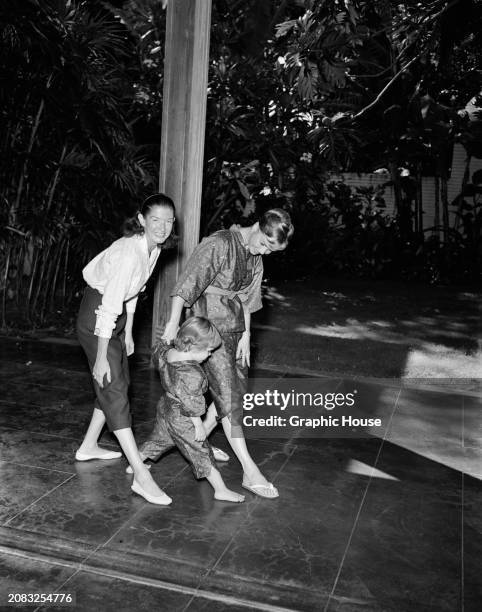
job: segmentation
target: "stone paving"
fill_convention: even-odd
[[[246,492],[246,503],[237,505],[214,501],[209,484],[195,481],[181,454],[172,452],[152,467],[153,476],[174,500],[170,507],[153,506],[131,492],[125,459],[79,463],[73,457],[92,411],[92,392],[84,358],[78,346],[0,338],[0,610],[48,610],[53,605],[7,606],[8,592],[70,592],[76,594],[75,610],[130,611],[157,609],[163,611],[285,610],[336,612],[453,612],[478,610],[481,600],[480,561],[482,553],[480,503],[482,417],[479,394],[400,387],[395,381],[375,384],[361,380],[356,383],[371,416],[381,417],[385,426],[355,438],[309,438],[295,435],[282,439],[249,439],[252,454],[281,492],[277,500],[265,500]],[[160,384],[145,355],[132,361],[132,404],[136,437],[141,441],[151,427]],[[241,492],[241,468],[234,458],[219,467],[229,486]],[[320,377],[320,386],[334,390],[353,388],[353,381]],[[275,372],[252,368],[252,377],[290,377],[290,368]],[[223,434],[215,432],[212,442],[228,451]],[[117,448],[116,440],[107,432],[103,437],[103,446]]]

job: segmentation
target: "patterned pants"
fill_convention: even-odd
[[[191,465],[194,474],[197,479],[204,478],[210,475],[211,469],[216,466],[211,447],[206,439],[202,443],[195,440],[195,428],[190,418],[181,414],[178,408],[171,406],[168,399],[164,395],[157,404],[155,425],[149,437],[139,448],[142,457],[157,461],[161,455],[171,448],[177,447]]]
[[[222,345],[213,352],[211,356],[203,365],[209,383],[209,387],[218,415],[218,420],[234,412],[239,415],[242,408],[242,399],[247,387],[248,367],[241,365],[241,361],[236,359],[237,346],[242,334],[238,332],[231,333],[221,333]]]

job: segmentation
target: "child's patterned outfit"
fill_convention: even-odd
[[[160,399],[157,406],[155,425],[148,439],[140,446],[139,451],[144,458],[149,458],[155,461],[165,452],[176,446],[190,463],[196,478],[208,477],[215,463],[211,448],[207,440],[201,442],[195,441],[195,427],[190,417],[202,416],[205,412],[206,408],[203,394],[207,391],[208,385],[206,377],[200,364],[195,361],[180,361],[168,363],[166,357],[169,350],[174,347],[161,340],[154,348],[153,356],[157,366],[165,393]]]

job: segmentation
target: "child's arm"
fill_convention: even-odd
[[[193,424],[195,428],[195,441],[201,442],[205,440],[206,438],[206,433],[202,422],[201,417],[190,417]]]
[[[206,412],[206,403],[203,395],[207,388],[207,381],[205,375],[199,367],[195,368],[186,361],[182,370],[178,371],[179,379],[176,389],[176,397],[181,401],[180,411],[181,415],[190,418],[195,428],[195,441],[203,441],[206,436],[201,417]]]

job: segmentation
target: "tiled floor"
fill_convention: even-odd
[[[154,478],[175,499],[171,507],[155,507],[132,493],[125,460],[79,463],[72,458],[92,411],[90,380],[78,347],[2,338],[0,352],[0,610],[37,609],[23,606],[6,607],[8,592],[75,592],[75,610],[117,612],[142,610],[185,611],[291,610],[325,612],[471,612],[479,609],[481,598],[481,449],[482,425],[480,397],[360,383],[356,384],[367,416],[382,417],[384,425],[362,437],[313,439],[302,435],[284,439],[248,440],[253,456],[281,492],[278,500],[263,500],[247,493],[245,504],[237,505],[214,501],[208,483],[195,481],[186,462],[174,451],[151,468]],[[151,427],[159,384],[145,357],[132,363],[132,404],[137,437],[142,440]],[[240,492],[241,469],[234,459],[219,467],[228,484]],[[337,390],[353,388],[353,382],[323,380]],[[227,451],[225,437],[217,431],[213,441]],[[104,433],[104,445],[117,446],[114,438]],[[274,377],[273,372],[253,371],[253,375]]]

